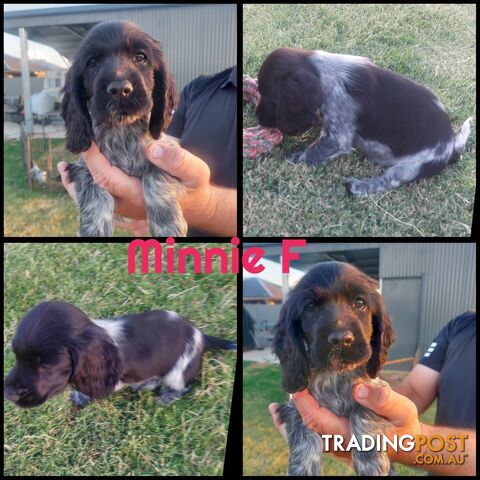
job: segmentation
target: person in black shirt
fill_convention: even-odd
[[[183,89],[179,103],[166,133],[171,136],[179,139],[181,146],[200,158],[209,166],[211,173],[211,180],[215,185],[237,189],[237,68],[233,67],[211,76],[202,76],[194,80]]]
[[[178,140],[181,146],[201,159],[207,164],[211,171],[210,181],[219,198],[224,203],[225,215],[236,216],[237,160],[237,70],[236,66],[210,76],[202,76],[194,80],[183,89],[179,103],[166,133]],[[203,236],[211,233],[189,226],[189,236]],[[236,195],[231,195],[234,189]]]
[[[409,397],[417,406],[420,414],[426,410],[436,398],[438,399],[435,424],[461,428],[475,428],[476,422],[476,312],[469,311],[453,319],[440,331],[423,357],[399,386],[394,390]]]

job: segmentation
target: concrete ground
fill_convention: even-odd
[[[264,363],[279,363],[278,359],[273,353],[270,348],[266,348],[261,350],[250,350],[243,353],[243,361],[250,361]]]

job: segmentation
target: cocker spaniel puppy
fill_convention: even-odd
[[[119,21],[108,21],[100,24],[91,29],[76,53],[74,62],[67,74],[62,105],[62,115],[66,125],[68,149],[75,153],[86,151],[94,140],[110,163],[131,176],[139,177],[142,181],[150,233],[154,236],[186,236],[187,228],[178,199],[182,191],[180,182],[149,162],[144,154],[145,146],[154,139],[158,139],[162,131],[169,123],[175,103],[175,89],[162,52],[157,42],[131,22]],[[99,237],[111,236],[113,231],[114,197],[95,183],[84,161],[80,160],[69,167],[69,177],[74,186],[80,212],[80,236]]]
[[[389,425],[387,421],[354,401],[351,388],[359,381],[366,382],[382,383],[377,374],[386,358],[389,348],[396,338],[376,282],[349,264],[338,262],[324,262],[316,265],[305,275],[290,293],[280,313],[280,318],[274,340],[274,351],[280,360],[283,371],[283,385],[287,392],[294,393],[307,388],[320,405],[326,407],[339,416],[349,417],[352,435],[361,443],[362,435],[376,435],[384,433]],[[323,442],[319,434],[305,426],[292,400],[288,405],[280,407],[280,417],[285,426],[290,452],[288,471],[289,475],[319,475],[321,471],[321,457]],[[387,475],[390,470],[390,462],[386,453],[375,451],[352,451],[353,465],[358,475]],[[344,439],[344,449],[350,439]]]
[[[171,311],[155,310],[137,314],[127,314],[111,320],[93,320],[72,304],[61,301],[48,301],[36,305],[20,322],[11,344],[17,361],[5,380],[5,397],[20,407],[26,408],[38,406],[70,385],[75,389],[71,398],[76,405],[83,406],[91,400],[106,398],[113,392],[129,384],[135,391],[155,388],[162,384],[162,389],[157,399],[160,404],[168,404],[190,391],[194,378],[201,368],[202,354],[209,349],[236,349],[235,343],[204,334],[186,319]]]
[[[348,178],[347,188],[350,193],[359,197],[390,190],[410,182],[435,175],[457,159],[464,150],[470,131],[470,122],[466,119],[459,134],[455,136],[444,106],[428,89],[401,75],[378,67],[365,57],[333,54],[322,51],[281,48],[270,54],[264,62],[259,72],[258,83],[261,99],[256,111],[261,126],[281,129],[282,133],[291,135],[304,132],[318,122],[323,123],[321,137],[303,152],[295,153],[291,159],[295,162],[304,162],[311,165],[325,164],[339,155],[349,153],[354,148],[362,152],[381,166],[387,168],[381,176],[362,180]]]

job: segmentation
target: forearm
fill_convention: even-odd
[[[188,224],[193,228],[207,231],[213,235],[224,236],[235,236],[237,233],[237,190],[216,186],[209,186],[209,192],[208,201],[205,207],[200,212],[192,206],[193,208],[184,211]]]

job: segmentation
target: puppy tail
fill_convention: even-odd
[[[469,117],[463,124],[461,130],[457,136],[456,134],[455,140],[454,149],[457,154],[462,154],[464,151],[467,140],[470,134],[470,122],[472,118],[473,117]]]
[[[236,350],[238,345],[234,342],[203,334],[204,342],[204,350],[218,349],[229,350]]]

